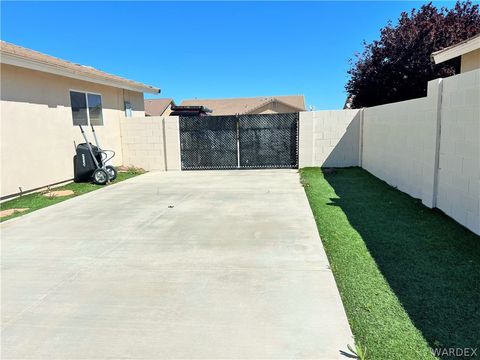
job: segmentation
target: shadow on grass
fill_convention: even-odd
[[[480,238],[438,210],[428,209],[417,200],[397,190],[360,168],[351,168],[323,175],[339,198],[331,198],[331,206],[339,206],[346,215],[352,227],[359,233],[383,275],[415,325],[421,332],[432,348],[477,348],[477,353],[480,358]]]

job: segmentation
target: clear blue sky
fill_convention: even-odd
[[[172,97],[178,102],[186,98],[237,97],[272,95],[305,94],[307,105],[313,105],[317,109],[334,109],[342,107],[346,96],[343,88],[347,80],[348,60],[362,49],[362,40],[370,41],[378,37],[380,28],[389,20],[396,21],[401,11],[421,6],[422,2],[355,2],[160,2],[50,2],[1,2],[1,39],[81,64],[93,66],[104,71],[160,87],[162,91],[161,97]],[[452,4],[444,2],[436,2],[437,6]]]

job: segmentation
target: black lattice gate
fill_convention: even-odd
[[[195,169],[225,169],[248,168],[298,168],[298,113],[285,113],[283,114],[260,114],[233,116],[180,117],[180,137],[182,169],[186,170]]]
[[[263,114],[243,115],[239,117],[239,133],[240,167],[245,168],[296,168],[298,164],[297,157],[298,148],[297,144],[298,122],[298,113],[281,113],[277,114]]]
[[[237,118],[229,116],[204,116],[202,117],[180,117],[179,121],[182,169],[234,169],[238,167],[237,144]]]

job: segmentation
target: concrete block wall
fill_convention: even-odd
[[[123,157],[123,165],[130,166],[140,167],[146,170],[165,170],[164,138],[163,127],[163,117],[143,117],[141,118],[130,118],[122,119],[121,124],[122,147]]]
[[[179,138],[178,117],[166,117],[154,116],[152,117],[130,118],[122,119],[121,124],[122,147],[123,159],[123,165],[130,166],[140,167],[146,170],[180,170],[180,151]]]
[[[414,197],[421,199],[426,206],[438,208],[475,233],[480,235],[480,70],[475,70],[447,78],[430,81],[428,85],[428,96],[424,98],[379,106],[364,109],[363,124],[363,139],[362,166],[374,175]]]
[[[329,111],[301,112],[299,120],[299,167],[315,166],[328,167],[340,167],[359,166],[360,162],[360,130],[361,118],[363,110],[334,110]]]
[[[441,108],[441,130],[439,156],[437,202],[436,206],[457,221],[473,231],[480,234],[480,216],[479,212],[480,202],[480,70],[463,73],[443,80],[443,94]]]
[[[427,97],[356,110],[321,111],[300,113],[299,134],[299,167],[313,166],[334,167],[361,166],[380,179],[418,199],[429,208],[437,207],[473,232],[480,235],[480,70],[475,70],[443,79],[429,81]]]
[[[427,97],[368,108],[364,108],[363,129],[363,142],[362,167],[381,179],[416,198],[421,199],[428,206],[433,207],[432,195],[434,190],[434,181],[436,142],[437,108],[436,108],[438,80],[430,83]]]

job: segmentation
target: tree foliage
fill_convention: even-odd
[[[444,7],[438,9],[430,3],[422,6],[418,10],[414,9],[409,13],[405,12],[401,13],[398,23],[394,25],[390,22],[380,30],[380,39],[369,44],[364,43],[364,52],[356,56],[356,60],[352,61],[349,73],[351,77],[345,88],[353,100],[352,107],[356,108],[372,106],[426,96],[428,80],[453,75],[459,71],[459,59],[435,65],[431,57],[431,53],[457,43],[480,33],[480,20],[479,5],[470,1],[462,2],[458,1],[454,7],[449,9]]]

